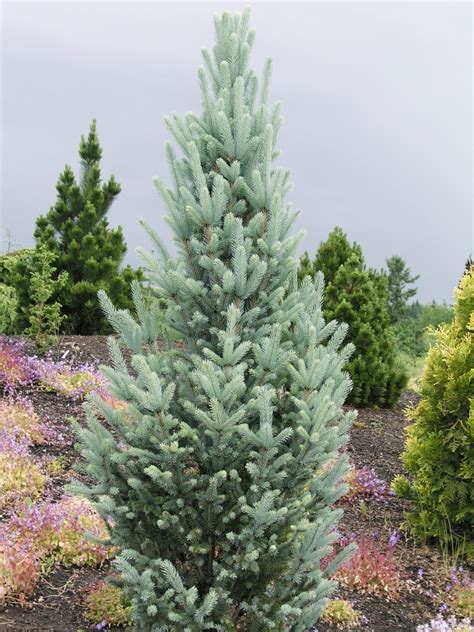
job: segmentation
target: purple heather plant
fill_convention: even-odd
[[[459,621],[455,616],[451,616],[446,619],[439,613],[436,618],[432,620],[427,624],[418,625],[415,632],[474,632],[474,627],[471,623],[471,619],[465,618]]]
[[[77,400],[81,400],[89,393],[94,392],[101,396],[108,397],[107,386],[107,381],[93,365],[84,365],[74,369],[71,365],[62,362],[56,362],[49,360],[41,361],[40,380],[45,387],[49,388],[70,399]]]
[[[401,538],[400,530],[396,529],[391,534],[389,540],[389,547],[393,548],[397,545]]]
[[[19,387],[30,385],[38,381],[44,386],[72,400],[83,400],[87,394],[92,392],[97,394],[114,407],[121,405],[108,393],[108,382],[95,366],[87,364],[78,367],[74,367],[64,361],[56,361],[50,358],[42,359],[32,356],[28,356],[25,352],[25,343],[21,341],[12,341],[0,335],[0,383],[7,394],[14,394]]]
[[[393,496],[394,492],[390,489],[384,480],[377,476],[376,472],[371,468],[366,466],[361,468],[357,468],[352,465],[346,478],[347,483],[349,487],[348,493],[344,497],[344,501],[363,500],[373,500],[377,502],[387,502],[389,496]]]
[[[15,393],[19,387],[32,384],[38,379],[39,361],[36,357],[30,357],[25,354],[24,349],[24,342],[20,341],[13,341],[5,337],[0,335],[0,383],[6,393]]]
[[[442,605],[458,616],[464,616],[474,619],[474,581],[471,575],[462,566],[451,570],[448,583],[445,587],[446,602]]]

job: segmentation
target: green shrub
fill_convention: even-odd
[[[84,616],[86,620],[96,624],[104,624],[108,626],[128,626],[131,622],[131,605],[124,593],[119,587],[110,584],[104,581],[101,581],[86,595]]]
[[[2,293],[2,302],[0,306],[0,333],[11,334],[21,333],[28,324],[27,317],[29,302],[29,289],[30,267],[28,263],[30,259],[33,249],[22,249],[14,251],[0,254],[0,293]]]
[[[0,283],[0,334],[10,334],[15,333],[15,329],[18,311],[18,297],[14,288],[10,286]]]
[[[438,328],[435,345],[429,350],[425,371],[421,381],[421,400],[418,406],[411,410],[410,417],[414,422],[408,429],[406,450],[403,456],[403,462],[412,479],[400,478],[395,482],[395,489],[401,495],[408,496],[414,501],[415,509],[408,516],[408,522],[418,535],[436,538],[446,545],[457,543],[466,549],[468,555],[474,554],[474,393],[473,385],[474,368],[474,274],[472,268],[465,273],[456,292],[453,323]]]
[[[332,625],[343,630],[346,630],[359,625],[361,617],[360,612],[353,607],[347,600],[341,599],[332,599],[327,602],[321,618],[321,622]]]
[[[28,310],[28,320],[29,324],[25,331],[27,335],[34,339],[38,349],[43,352],[49,349],[56,339],[60,329],[61,324],[65,317],[61,313],[61,306],[58,301],[53,301],[53,297],[58,295],[69,279],[67,273],[62,273],[58,276],[53,276],[56,270],[53,264],[56,258],[55,254],[46,250],[42,245],[35,252],[32,256],[33,265],[30,278],[30,302]]]
[[[321,243],[311,268],[305,262],[304,270],[311,270],[311,277],[319,270],[323,273],[327,284],[325,293],[324,312],[326,319],[347,323],[349,327],[348,338],[355,346],[355,351],[347,367],[353,382],[353,388],[348,401],[357,406],[391,406],[397,402],[407,380],[406,372],[396,353],[395,340],[389,320],[387,301],[387,281],[385,275],[366,268],[360,245],[355,243],[351,245],[343,231],[337,227],[329,236],[327,241]]]
[[[430,304],[424,306],[417,302],[408,306],[406,311],[402,318],[394,324],[394,329],[398,352],[411,358],[419,358],[424,356],[427,352],[433,340],[432,330],[442,324],[451,322],[453,315],[452,307],[444,303],[439,304],[434,301]]]
[[[33,338],[41,351],[46,350],[53,341],[58,333],[64,317],[61,312],[61,305],[56,299],[66,284],[68,278],[66,273],[57,274],[55,265],[56,255],[43,246],[33,249],[24,249],[9,253],[0,256],[0,283],[4,283],[16,306],[16,312],[13,324],[8,332],[2,332],[0,326],[0,333],[25,333]]]

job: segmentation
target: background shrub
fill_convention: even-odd
[[[304,270],[309,270],[311,277],[319,270],[324,274],[326,284],[324,308],[325,319],[348,323],[348,339],[355,345],[355,352],[346,367],[354,384],[348,401],[357,406],[391,406],[396,403],[407,381],[406,373],[397,355],[394,334],[389,322],[388,307],[387,280],[385,274],[366,268],[360,245],[355,243],[351,245],[343,231],[337,226],[325,242],[321,243],[311,267],[305,261],[300,269],[300,277]]]

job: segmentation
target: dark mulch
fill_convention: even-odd
[[[351,601],[368,619],[368,623],[357,629],[374,632],[401,631],[412,632],[419,623],[429,620],[435,611],[433,603],[426,595],[426,590],[437,587],[442,560],[436,549],[418,545],[407,539],[403,539],[397,547],[405,583],[403,594],[395,601],[354,593],[340,588],[338,595]],[[108,569],[58,569],[41,581],[36,592],[29,601],[28,607],[12,604],[0,612],[0,630],[47,632],[76,632],[80,629],[87,630],[92,628],[82,617],[84,589],[106,575]],[[379,476],[389,482],[402,470],[400,458],[405,439],[404,429],[407,423],[404,413],[405,408],[416,403],[416,395],[406,392],[398,405],[391,410],[377,409],[361,410],[351,433],[351,439],[348,449],[352,460],[358,467],[367,466],[373,467]],[[69,418],[83,419],[83,411],[80,403],[70,401],[51,392],[30,388],[23,393],[30,397],[38,414],[64,436],[64,446],[37,447],[37,452],[55,456],[64,455],[69,466],[77,459]],[[393,497],[386,504],[366,503],[363,512],[357,504],[345,505],[345,513],[340,525],[342,533],[379,531],[387,539],[392,530],[398,528],[408,507],[403,501]],[[101,336],[69,336],[62,338],[52,352],[54,358],[61,358],[76,366],[88,363],[108,363],[107,339]],[[54,495],[59,497],[70,475],[66,473],[53,481]],[[422,580],[416,580],[417,570],[420,566],[426,570]],[[335,629],[319,623],[317,629],[322,632]]]

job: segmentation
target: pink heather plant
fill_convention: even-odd
[[[9,398],[0,400],[0,430],[18,437],[26,437],[28,441],[37,445],[44,444],[50,434],[44,424],[42,424],[38,416],[35,412],[32,404],[27,398],[21,397],[14,398],[10,396]]]
[[[46,478],[32,460],[28,449],[30,444],[26,436],[18,436],[15,432],[10,433],[3,430],[0,434],[0,509],[10,508],[19,502],[28,499],[33,500],[40,496],[46,482]]]
[[[98,539],[104,540],[109,536],[104,523],[86,500],[67,497],[56,503],[49,501],[27,507],[11,516],[9,520],[0,525],[0,602],[13,598],[24,599],[33,591],[40,572],[56,563],[60,563],[66,566],[94,566],[102,564],[113,552],[109,546],[89,541],[86,536],[86,532]]]
[[[360,500],[373,500],[377,502],[386,502],[389,496],[393,495],[393,491],[389,489],[386,482],[377,476],[376,472],[370,467],[357,468],[352,465],[345,480],[349,486],[348,493],[344,496],[343,500],[347,501]]]
[[[373,536],[363,535],[346,539],[350,542],[356,542],[358,549],[352,556],[337,572],[335,577],[341,584],[350,589],[363,593],[383,596],[389,598],[394,598],[398,596],[401,586],[400,570],[394,554],[394,549],[399,539],[398,533],[394,532],[390,537],[388,545],[382,549]],[[348,544],[344,540],[341,544]]]
[[[6,542],[3,525],[0,531],[0,606],[12,599],[14,599],[24,602],[29,595],[34,591],[40,574],[41,566],[41,556],[39,551],[33,547],[29,541]]]

